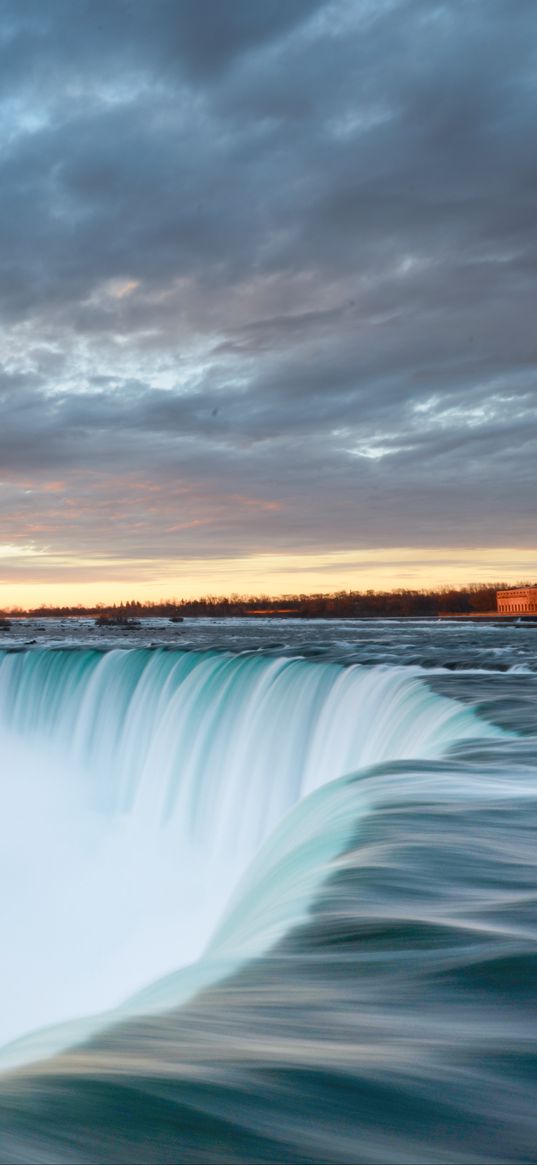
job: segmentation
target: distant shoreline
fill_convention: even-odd
[[[185,619],[206,622],[213,620],[234,620],[247,619],[251,621],[271,620],[275,622],[285,622],[294,620],[332,622],[344,621],[348,622],[401,621],[480,623],[500,624],[507,623],[537,623],[537,615],[528,614],[506,615],[495,613],[486,613],[393,614],[383,613],[368,615],[323,614],[313,615],[297,612],[290,615],[264,613],[260,616],[254,613],[242,614],[206,614],[186,615]],[[4,621],[5,624],[15,624],[30,620],[91,620],[104,632],[111,628],[132,627],[153,619],[165,619],[169,622],[180,624],[183,620],[178,620],[151,612],[144,612],[131,619],[99,621],[93,613],[76,613],[36,612],[30,611],[25,613],[9,614]],[[0,618],[0,631],[4,629]]]
[[[43,605],[30,610],[17,607],[0,611],[0,623],[21,618],[82,618],[95,619],[103,626],[160,617],[179,623],[186,618],[318,619],[329,620],[413,619],[466,620],[513,622],[521,620],[536,621],[537,615],[530,613],[500,613],[497,609],[497,591],[514,589],[499,581],[487,584],[474,583],[461,587],[445,587],[427,590],[402,589],[386,591],[363,591],[353,590],[328,593],[298,594],[273,596],[234,594],[227,596],[207,595],[194,599],[172,597],[155,602],[141,602],[135,599],[119,603],[73,604],[62,606]],[[517,586],[529,586],[533,584],[521,583]]]

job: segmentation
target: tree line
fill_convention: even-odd
[[[338,592],[274,596],[258,595],[205,596],[195,599],[171,599],[141,602],[134,599],[116,604],[109,604],[57,606],[48,604],[29,609],[13,608],[2,613],[3,617],[32,616],[43,618],[52,617],[94,617],[104,622],[107,618],[120,620],[148,617],[237,617],[266,615],[313,618],[431,617],[443,615],[463,615],[496,613],[496,590],[506,588],[509,584],[499,582],[491,584],[474,583],[463,587],[444,587],[435,589],[357,590],[343,590]],[[532,585],[521,581],[520,586]]]

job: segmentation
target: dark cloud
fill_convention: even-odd
[[[109,0],[4,1],[0,58],[0,312],[2,316],[0,461],[5,479],[0,504],[7,539],[28,538],[49,552],[103,554],[112,548],[133,559],[369,546],[531,545],[534,539],[532,482],[536,455],[534,283],[537,260],[535,151],[537,10],[533,3],[477,0],[433,4],[411,0],[233,3]]]

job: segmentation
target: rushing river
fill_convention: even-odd
[[[537,625],[375,621],[331,622],[265,620],[151,621],[136,629],[96,629],[90,621],[20,621],[0,641],[0,901],[2,932],[0,1031],[0,1162],[10,1163],[221,1162],[533,1162],[537,1140],[537,852]]]

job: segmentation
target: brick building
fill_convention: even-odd
[[[537,586],[530,586],[497,591],[497,610],[499,614],[506,615],[533,615],[537,616]]]

